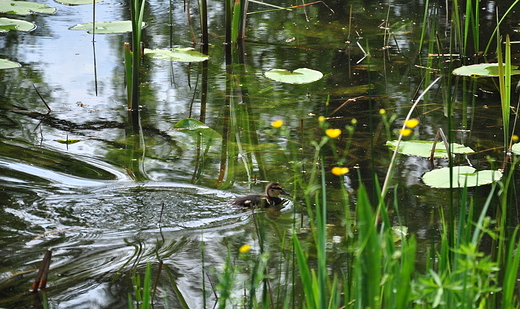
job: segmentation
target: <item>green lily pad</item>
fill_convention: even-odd
[[[430,157],[431,152],[434,141],[424,141],[416,140],[414,141],[401,141],[400,143],[398,152],[403,154],[417,156],[426,157]],[[453,154],[473,153],[475,151],[469,147],[455,143],[451,143],[451,150]],[[434,153],[434,157],[439,158],[446,158],[448,157],[445,146],[443,142],[437,142]],[[386,144],[391,150],[395,150],[397,143],[396,139],[392,141],[387,141]]]
[[[459,67],[451,72],[455,75],[467,76],[478,77],[494,77],[499,76],[498,69],[498,63],[486,63],[484,64],[477,64]],[[519,71],[518,66],[513,66],[511,70],[512,75],[520,74],[520,69]]]
[[[15,31],[26,31],[28,32],[34,30],[36,27],[36,25],[32,23],[23,20],[13,19],[12,19],[1,17],[0,20],[0,33],[4,33],[12,30]]]
[[[500,171],[484,170],[476,172],[475,168],[468,166],[458,166],[453,168],[453,187],[455,188],[472,187],[484,185],[500,180],[503,174]],[[450,183],[449,178],[450,172],[450,168],[446,167],[445,168],[437,169],[426,173],[421,177],[426,185],[436,188],[450,188]]]
[[[57,2],[66,5],[79,5],[92,4],[93,2],[98,3],[98,2],[102,2],[104,0],[54,0]]]
[[[45,4],[33,2],[23,1],[0,0],[0,13],[3,13],[19,15],[28,15],[36,13],[47,13],[52,14],[57,10],[56,9]]]
[[[21,64],[5,59],[0,59],[0,69],[8,69],[21,67]]]
[[[125,21],[111,21],[105,22],[101,21],[95,23],[95,34],[105,34],[124,33],[132,31],[132,25],[130,19]],[[68,29],[71,30],[85,30],[89,33],[92,33],[93,29],[93,23],[89,21],[88,23],[78,24]],[[146,23],[144,21],[142,24],[142,28],[146,27]]]
[[[201,62],[209,59],[209,57],[197,51],[192,48],[173,48],[165,50],[157,49],[145,49],[144,51],[145,55],[147,55],[153,58],[159,59],[163,59],[172,61],[185,62]]]
[[[293,71],[292,72],[284,69],[273,69],[269,71],[265,72],[265,76],[270,79],[281,82],[285,83],[296,84],[302,84],[311,83],[321,79],[323,75],[321,72],[314,70],[306,68],[300,68]]]

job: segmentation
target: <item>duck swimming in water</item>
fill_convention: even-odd
[[[255,194],[245,196],[236,198],[236,199],[230,203],[233,205],[245,207],[254,207],[258,206],[263,207],[269,207],[279,205],[283,203],[284,199],[280,198],[279,195],[291,195],[284,190],[279,183],[273,182],[267,185],[265,189],[265,195]]]

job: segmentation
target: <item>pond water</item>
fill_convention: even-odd
[[[339,268],[342,264],[340,244],[344,234],[340,218],[345,206],[341,196],[342,186],[355,193],[359,177],[373,194],[373,174],[382,181],[390,161],[389,149],[384,145],[388,138],[380,110],[397,117],[390,130],[391,139],[427,80],[438,73],[426,68],[428,58],[438,63],[448,60],[418,52],[424,9],[423,1],[336,1],[285,10],[248,15],[244,56],[228,61],[225,51],[224,6],[221,1],[209,1],[209,57],[208,63],[182,63],[143,58],[141,94],[140,134],[135,136],[127,106],[124,72],[123,44],[130,41],[130,34],[93,35],[67,28],[92,20],[92,5],[68,6],[50,1],[41,1],[58,9],[55,14],[37,14],[18,18],[34,22],[39,28],[29,33],[11,31],[0,36],[0,56],[23,64],[19,69],[0,70],[0,307],[23,308],[47,303],[51,308],[127,308],[128,293],[134,293],[130,276],[133,268],[143,271],[145,263],[163,261],[190,308],[213,307],[215,299],[210,287],[212,270],[223,266],[227,251],[236,252],[241,245],[250,244],[258,251],[255,223],[265,229],[272,259],[277,258],[280,243],[298,221],[304,239],[308,221],[295,175],[311,171],[315,152],[313,144],[325,136],[317,116],[325,116],[331,128],[355,127],[351,139],[344,133],[337,141],[338,150],[350,143],[345,165],[352,171],[341,177],[327,173],[331,253]],[[470,93],[472,104],[464,105],[465,92],[457,87],[464,81],[455,79],[437,84],[413,116],[421,121],[415,132],[417,139],[432,140],[439,128],[449,129],[443,105],[447,88],[453,97],[456,141],[480,151],[468,161],[487,167],[486,155],[503,161],[500,98],[486,83]],[[401,157],[393,179],[405,224],[426,249],[438,226],[429,223],[436,208],[445,206],[449,193],[424,186],[419,177],[430,168],[427,158]],[[148,48],[190,47],[200,39],[197,3],[155,1],[146,1],[144,43]],[[292,194],[292,201],[280,210],[259,211],[258,215],[227,205],[237,195],[262,191],[268,181],[278,181]],[[274,68],[293,70],[304,67],[323,72],[324,78],[311,84],[284,84],[267,79],[263,73]],[[53,256],[45,301],[27,293],[46,249],[52,248]],[[128,2],[108,0],[96,4],[96,21],[129,20]],[[219,133],[211,140],[173,127],[185,118],[196,118]],[[481,1],[482,37],[489,37],[494,25],[496,9],[510,4]],[[182,307],[173,288],[161,290],[171,309]],[[437,13],[431,12],[444,30],[444,5],[439,3]],[[329,150],[323,163],[329,169],[335,165],[334,152]],[[249,13],[270,9],[261,4],[251,2]],[[283,119],[283,128],[271,127],[272,121]],[[295,5],[289,1],[278,1],[281,8]],[[38,92],[53,111],[48,112]],[[164,278],[163,286],[173,285]],[[506,27],[515,21],[505,20]]]

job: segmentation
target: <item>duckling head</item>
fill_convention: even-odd
[[[284,190],[283,189],[279,183],[272,182],[274,183],[269,183],[266,187],[266,195],[271,198],[276,198],[280,195],[290,195],[289,193]]]

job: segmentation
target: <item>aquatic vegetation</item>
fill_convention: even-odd
[[[12,14],[17,15],[28,15],[38,13],[42,13],[51,14],[56,12],[56,8],[51,7],[46,4],[26,1],[16,1],[6,0],[0,2],[0,13]]]
[[[0,17],[0,33],[4,33],[10,31],[24,31],[28,32],[33,30],[36,29],[36,25],[32,23],[23,20],[15,19],[10,18]]]
[[[157,59],[161,59],[173,61],[184,62],[200,62],[205,61],[209,59],[209,57],[197,51],[192,48],[182,48],[173,48],[168,50],[154,49],[144,49],[144,54],[150,57]]]
[[[273,69],[265,72],[265,76],[270,79],[281,82],[293,84],[305,84],[314,82],[321,79],[324,76],[321,72],[314,70],[306,68],[300,68],[293,71],[288,71],[284,69]]]
[[[0,209],[1,215],[15,223],[3,232],[8,273],[0,280],[0,291],[22,299],[27,286],[19,274],[32,267],[32,254],[45,246],[58,246],[59,263],[50,267],[64,276],[54,276],[49,286],[51,301],[85,301],[93,288],[109,292],[104,306],[206,308],[512,308],[517,307],[518,238],[514,213],[517,157],[507,154],[509,139],[499,131],[516,132],[505,120],[515,115],[512,55],[507,50],[515,46],[505,38],[504,58],[496,66],[501,85],[492,91],[478,88],[474,78],[453,75],[457,66],[477,60],[483,34],[478,30],[481,11],[471,2],[455,2],[446,10],[427,0],[423,17],[412,14],[410,5],[356,3],[330,8],[322,1],[261,12],[259,3],[248,1],[256,12],[248,12],[247,1],[199,2],[199,8],[146,1],[130,1],[132,19],[123,29],[133,33],[98,37],[98,43],[118,46],[103,53],[115,66],[103,65],[102,91],[93,95],[92,78],[76,80],[75,70],[56,69],[78,88],[88,89],[90,95],[71,102],[56,83],[45,84],[44,63],[36,71],[5,70],[2,99],[2,190],[9,205]],[[230,210],[227,202],[240,192],[260,192],[270,180],[286,184],[293,195],[283,209]],[[19,86],[28,82],[17,80],[21,95],[12,95],[16,73],[40,84],[41,95],[49,98],[51,115],[35,111],[43,107],[35,94]],[[82,32],[67,32],[67,44],[92,37]],[[432,170],[425,159],[432,151],[443,168]],[[440,127],[447,132],[441,144],[434,135]],[[290,68],[311,67],[317,70],[269,70],[274,67]],[[83,29],[97,31],[105,26],[96,22]],[[83,46],[72,53],[77,59],[87,53]],[[124,45],[124,67],[120,45],[132,35],[131,42]],[[173,61],[151,61],[154,55]],[[192,43],[194,49],[172,48]],[[225,15],[226,26],[220,29],[221,15]],[[457,167],[459,158],[471,166]],[[142,42],[161,49],[144,49]],[[395,8],[406,20],[390,12]],[[76,185],[89,179],[99,182]],[[143,18],[149,26],[142,32]]]
[[[89,33],[104,34],[110,34],[121,33],[132,32],[132,21],[128,20],[126,21],[102,21],[90,22],[78,24],[69,28],[69,30],[83,30]],[[142,22],[142,28],[146,27],[146,23]]]
[[[5,59],[0,59],[0,69],[7,69],[18,68],[22,66],[18,63]]]

